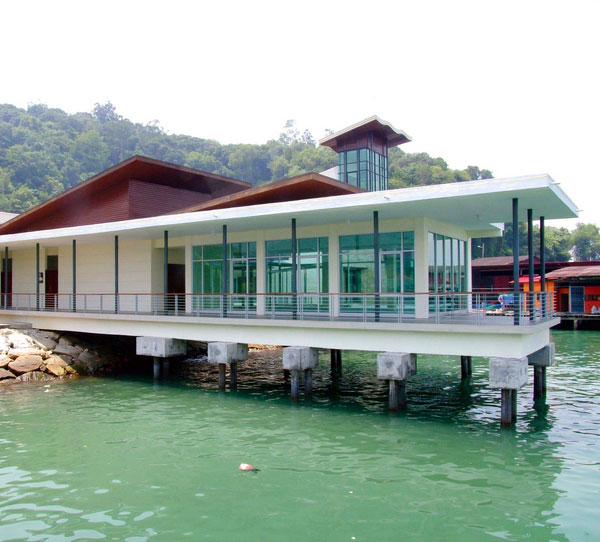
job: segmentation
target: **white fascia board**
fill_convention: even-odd
[[[513,178],[484,180],[344,195],[304,200],[167,215],[139,219],[29,232],[0,236],[0,245],[30,245],[32,241],[54,241],[57,245],[66,239],[97,240],[119,234],[128,239],[145,239],[162,236],[161,231],[167,229],[173,235],[186,235],[194,233],[194,226],[215,229],[225,224],[244,229],[263,229],[286,226],[293,217],[305,217],[305,223],[322,224],[349,221],[370,220],[372,210],[380,210],[382,220],[386,212],[392,217],[401,215],[403,211],[408,212],[413,205],[419,205],[420,216],[427,216],[427,209],[421,208],[426,202],[431,210],[431,216],[435,216],[435,205],[443,206],[444,210],[450,213],[458,225],[464,224],[465,229],[488,229],[492,225],[482,215],[476,226],[465,222],[464,206],[482,196],[493,197],[504,192],[516,197],[535,189],[551,190],[551,203],[562,203],[566,208],[559,217],[548,216],[547,218],[568,218],[577,216],[577,208],[547,174]]]

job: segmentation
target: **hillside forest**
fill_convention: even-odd
[[[0,104],[0,211],[20,213],[133,155],[142,155],[193,168],[239,179],[258,185],[309,172],[320,172],[336,165],[336,154],[328,148],[316,146],[316,142],[309,130],[299,131],[293,119],[287,121],[278,137],[263,144],[222,144],[214,140],[167,133],[156,120],[146,124],[134,123],[118,114],[114,106],[109,102],[95,105],[90,112],[70,114],[43,104],[29,105],[26,110],[9,104]],[[398,147],[389,152],[390,188],[398,188],[484,179],[493,177],[491,171],[470,165],[465,169],[453,169],[441,158],[434,158],[425,153],[407,153]],[[594,224],[579,224],[572,234],[565,228],[546,228],[549,261],[567,261],[574,246],[575,258],[584,260],[600,258],[600,233]],[[511,254],[512,230],[509,224],[502,239],[473,240],[473,257]]]

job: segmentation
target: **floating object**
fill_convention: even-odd
[[[255,472],[255,473],[260,471],[260,469],[254,468],[254,467],[250,465],[245,463],[241,463],[239,466],[239,470],[243,472]]]

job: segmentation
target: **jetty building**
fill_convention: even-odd
[[[338,154],[338,166],[324,173],[310,173],[261,186],[136,155],[0,225],[0,248],[2,255],[1,313],[4,321],[25,321],[38,328],[165,339],[207,341],[215,345],[210,356],[223,367],[244,357],[244,344],[255,343],[284,344],[284,367],[292,371],[292,394],[297,395],[299,371],[310,371],[315,362],[315,349],[331,349],[334,368],[339,366],[341,349],[354,349],[378,352],[378,376],[390,381],[390,406],[395,409],[404,399],[404,383],[416,369],[416,354],[461,355],[463,376],[469,376],[471,355],[490,357],[490,385],[502,388],[503,422],[514,421],[516,391],[527,379],[527,364],[537,364],[539,393],[545,384],[545,367],[553,362],[549,331],[557,322],[544,287],[528,294],[518,291],[519,261],[514,266],[517,287],[498,311],[498,294],[472,292],[470,238],[501,236],[504,223],[528,221],[530,253],[533,220],[539,221],[543,247],[544,220],[577,217],[577,208],[556,182],[546,174],[399,189],[388,189],[388,148],[411,141],[407,134],[375,116],[320,140]],[[150,341],[150,347],[158,357],[157,344]],[[537,296],[527,305],[525,295]],[[535,257],[544,263],[543,251]]]

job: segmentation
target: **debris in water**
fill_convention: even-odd
[[[255,473],[260,471],[260,469],[254,468],[254,467],[250,465],[245,463],[241,463],[239,466],[239,470],[243,472],[255,472]]]

